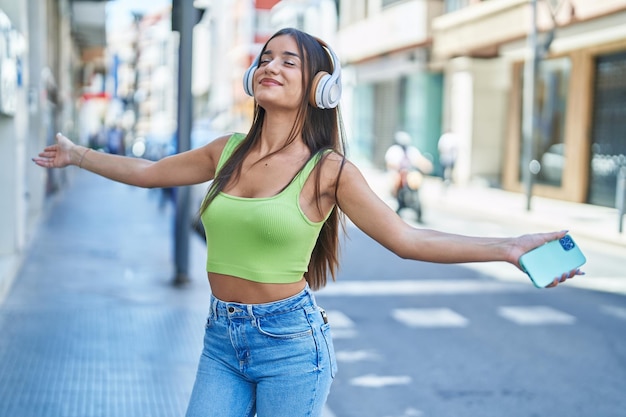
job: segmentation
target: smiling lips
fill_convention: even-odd
[[[260,84],[267,86],[278,86],[282,85],[282,84],[275,80],[270,78],[263,78],[262,80],[261,78]]]

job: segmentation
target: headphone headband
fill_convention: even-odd
[[[342,89],[341,80],[341,68],[339,60],[335,53],[325,42],[315,36],[314,38],[322,47],[326,52],[331,62],[332,70],[332,75],[324,71],[320,71],[312,78],[311,93],[309,100],[310,104],[317,108],[324,109],[335,108],[339,103],[341,96]],[[257,56],[252,64],[246,71],[243,78],[243,87],[247,95],[254,96],[253,87],[253,76],[259,64],[260,56]]]

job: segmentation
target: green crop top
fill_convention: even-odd
[[[207,259],[206,270],[210,272],[229,275],[261,283],[290,283],[299,281],[307,270],[312,252],[324,221],[312,222],[302,211],[299,202],[300,194],[306,180],[321,157],[317,156],[311,159],[284,190],[275,196],[264,198],[245,198],[230,195],[220,192],[201,215],[207,242]],[[221,168],[245,137],[241,134],[234,134],[228,141],[218,162],[217,171]]]

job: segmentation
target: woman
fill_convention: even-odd
[[[246,92],[254,96],[256,104],[253,123],[249,133],[224,136],[200,148],[154,162],[89,151],[59,134],[55,144],[44,149],[34,161],[45,168],[75,165],[116,181],[142,187],[173,187],[213,181],[200,211],[207,238],[207,273],[212,293],[203,351],[186,416],[244,416],[273,417],[319,416],[337,368],[325,313],[316,303],[311,291],[325,286],[327,273],[334,277],[337,264],[339,209],[364,232],[400,257],[442,263],[489,261],[507,261],[519,267],[519,256],[544,243],[564,236],[564,232],[527,235],[515,238],[475,238],[413,228],[404,222],[372,191],[358,169],[344,157],[342,124],[337,106],[341,89],[339,63],[331,49],[318,39],[294,29],[283,29],[271,37],[243,80]],[[555,278],[552,287],[579,273],[576,269]]]

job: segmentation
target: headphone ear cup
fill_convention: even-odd
[[[244,74],[243,80],[243,84],[244,90],[246,94],[252,97],[254,96],[253,87],[253,79],[254,73],[257,67],[256,60],[246,71]]]
[[[309,99],[310,104],[317,108],[324,109],[328,109],[335,108],[339,103],[341,95],[341,81],[337,74],[330,75],[329,73],[322,71],[317,73],[313,79]]]
[[[309,99],[309,103],[316,108],[320,108],[324,109],[323,104],[321,97],[322,87],[327,83],[330,78],[330,74],[324,71],[319,71],[314,77],[312,81]]]

